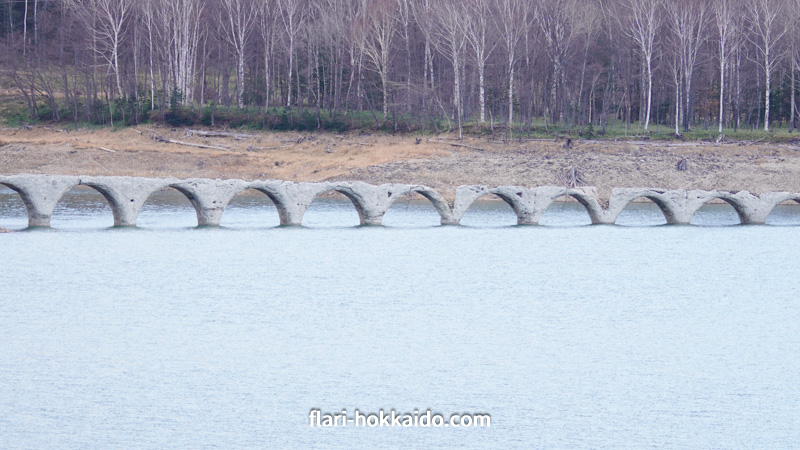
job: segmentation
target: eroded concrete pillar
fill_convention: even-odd
[[[597,189],[593,187],[569,188],[553,186],[544,186],[530,189],[530,195],[533,199],[533,205],[532,212],[529,217],[529,224],[538,224],[542,217],[549,207],[553,205],[558,198],[565,197],[571,197],[579,202],[586,210],[594,224],[603,223],[612,223],[616,218],[606,212],[598,199]]]
[[[468,210],[475,201],[480,198],[491,193],[491,188],[480,185],[465,185],[457,187],[456,196],[452,208],[452,225],[458,225]]]
[[[453,203],[449,202],[438,192],[426,186],[410,186],[406,194],[418,193],[430,201],[440,215],[441,219],[440,223],[443,225],[458,225],[459,220],[456,220],[453,211]]]
[[[101,176],[99,177],[82,177],[80,183],[92,187],[101,193],[108,201],[112,209],[115,226],[135,226],[142,206],[153,193],[180,180],[175,179]]]
[[[4,184],[19,193],[26,207],[28,215],[28,226],[33,227],[49,227],[53,211],[57,203],[67,191],[78,185],[80,180],[78,177],[70,176],[26,175],[15,175],[11,176],[0,177],[0,183]]]
[[[767,192],[763,193],[759,196],[755,196],[746,191],[742,191],[734,194],[728,194],[728,199],[733,205],[740,217],[741,223],[746,225],[753,224],[764,224],[774,208],[779,204],[791,198],[791,194],[787,192]]]
[[[615,223],[622,211],[632,202],[640,198],[647,198],[656,204],[662,212],[668,224],[676,223],[681,213],[682,203],[686,198],[686,192],[682,190],[672,190],[637,188],[614,188],[612,192],[605,210],[603,219],[609,221],[606,223]]]
[[[356,182],[352,183],[332,183],[328,189],[334,191],[339,192],[347,196],[354,204],[359,215],[361,226],[377,226],[382,225],[382,221],[385,214],[394,202],[398,200],[409,191],[410,186],[401,184],[386,184],[378,186],[362,182]]]
[[[199,226],[219,226],[225,208],[235,195],[247,187],[247,183],[241,180],[216,180],[195,178],[173,183],[169,185],[185,194],[196,210]]]
[[[302,225],[303,218],[306,211],[317,196],[329,190],[329,183],[322,183],[266,182],[266,184],[261,184],[262,188],[254,187],[265,192],[270,192],[274,195],[273,200],[279,212],[281,224],[283,226],[298,226]]]

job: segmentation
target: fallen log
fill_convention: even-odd
[[[283,142],[299,144],[306,140],[307,137],[306,136],[302,136],[296,139],[279,139],[279,142]]]
[[[175,144],[207,149],[212,149],[223,150],[227,151],[228,149],[223,147],[198,144],[191,143],[164,138],[160,136],[156,136],[155,139],[158,142],[171,143]]]
[[[102,147],[96,147],[100,150],[112,153],[116,153],[116,151],[114,150]]]
[[[185,129],[187,135],[191,136],[195,135],[203,137],[232,137],[239,140],[253,138],[254,135],[235,133],[213,131],[209,131],[195,130]]]
[[[481,151],[485,151],[485,149],[464,144],[458,143],[449,142],[436,139],[431,139],[430,142],[446,144],[451,146],[460,147],[476,150]]]
[[[261,147],[253,147],[251,146],[247,148],[247,151],[253,152],[254,151],[268,150],[277,149],[288,147],[288,145],[283,145],[279,146]]]

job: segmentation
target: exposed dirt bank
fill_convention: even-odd
[[[606,193],[615,187],[643,187],[764,191],[781,190],[800,192],[800,146],[785,144],[754,144],[668,143],[576,142],[574,148],[568,149],[558,142],[548,141],[500,143],[483,138],[467,138],[462,144],[476,148],[455,147],[435,140],[406,135],[351,135],[241,132],[254,135],[246,138],[188,136],[185,130],[160,127],[69,131],[52,128],[38,127],[32,129],[0,129],[0,174],[24,173],[90,175],[121,175],[159,177],[195,177],[257,179],[279,179],[295,181],[360,180],[376,184],[392,182],[425,184],[451,196],[458,185],[468,184],[536,186],[562,184],[563,174],[575,167],[581,173],[586,183]],[[202,148],[155,141],[156,137],[219,148]],[[686,171],[678,171],[675,164],[686,157]]]

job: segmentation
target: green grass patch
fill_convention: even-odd
[[[74,126],[96,128],[108,127],[113,122],[115,128],[147,123],[162,123],[175,127],[202,126],[252,130],[257,131],[343,132],[363,131],[420,135],[456,134],[457,130],[453,121],[443,117],[425,117],[409,114],[391,115],[385,118],[378,112],[362,111],[335,112],[298,107],[242,108],[219,106],[212,103],[205,106],[191,108],[176,106],[165,111],[151,110],[149,97],[143,96],[138,102],[130,99],[116,101],[109,112],[109,105],[99,102],[89,108],[79,101],[77,106],[79,120],[75,123],[75,105],[65,105],[58,113],[60,119],[57,123],[66,128]],[[559,137],[569,137],[573,139],[633,141],[641,140],[664,141],[716,141],[719,135],[717,127],[696,126],[679,136],[674,135],[674,127],[652,123],[647,131],[637,123],[627,125],[621,121],[610,123],[603,129],[595,124],[568,127],[563,124],[551,124],[539,119],[528,122],[514,124],[465,122],[462,127],[465,136],[493,136],[498,139],[555,139]],[[37,103],[40,119],[31,121],[29,107],[19,96],[7,94],[0,97],[0,125],[14,127],[29,123],[53,124],[55,115],[46,102]],[[736,131],[731,128],[724,128],[722,133],[727,141],[791,142],[800,140],[798,132],[789,133],[787,124],[766,132],[762,129],[742,128]],[[87,121],[87,111],[92,111]]]

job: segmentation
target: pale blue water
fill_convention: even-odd
[[[327,200],[314,203],[302,228],[278,228],[277,212],[259,196],[238,196],[219,228],[196,229],[195,213],[179,193],[161,192],[145,205],[138,229],[117,229],[100,194],[74,190],[58,205],[52,228],[0,235],[0,447],[10,448],[340,447],[480,448],[599,447],[786,448],[800,443],[800,280],[797,276],[800,230],[799,206],[779,207],[767,226],[719,226],[738,223],[729,206],[706,206],[696,217],[697,226],[668,226],[653,205],[632,205],[615,226],[585,226],[589,216],[577,205],[553,205],[539,227],[518,227],[507,205],[479,203],[467,214],[462,227],[440,227],[434,209],[425,202],[400,202],[386,215],[386,227],[360,228],[355,210],[347,201]],[[442,414],[488,412],[493,416],[491,428],[310,428],[307,415],[313,407],[326,412],[431,409]],[[0,227],[25,228],[25,213],[15,194],[0,190]]]

